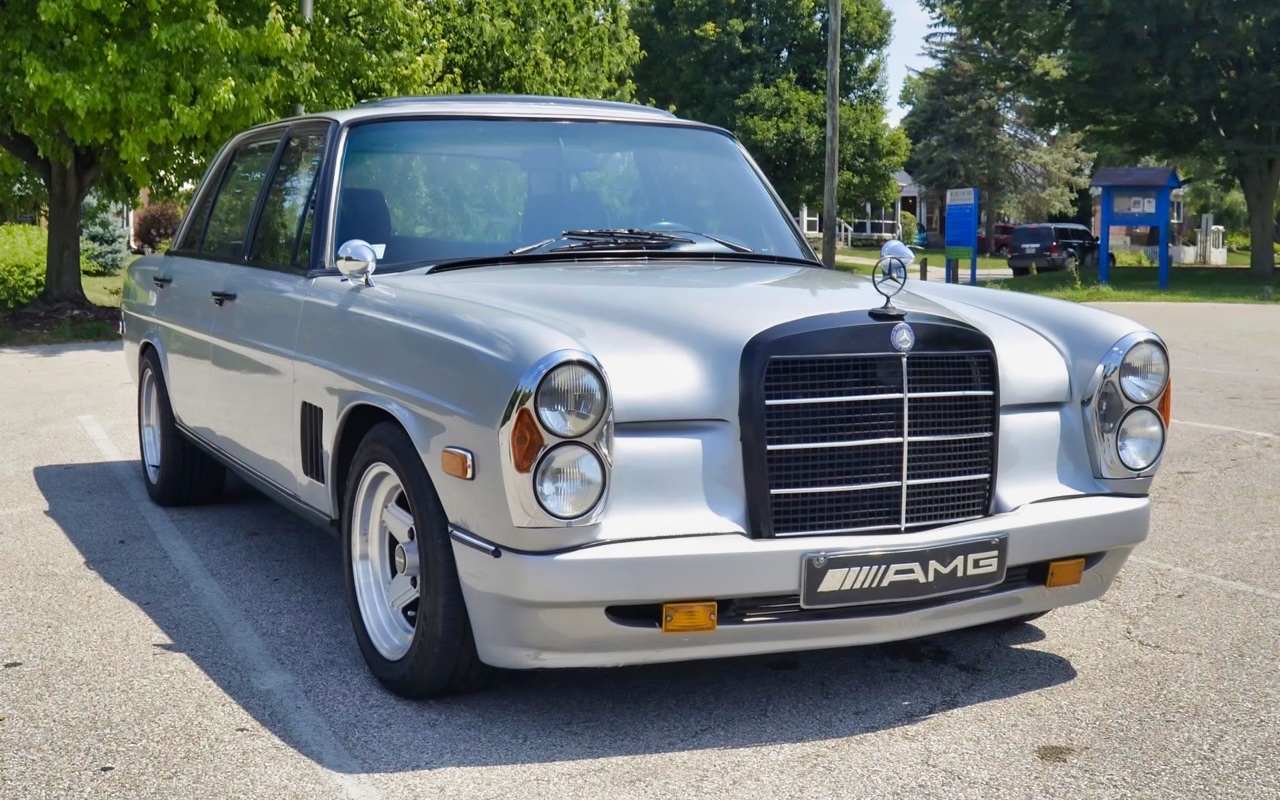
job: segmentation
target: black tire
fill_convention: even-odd
[[[386,421],[375,426],[360,443],[348,469],[341,520],[345,591],[357,642],[371,672],[390,691],[405,698],[418,699],[477,690],[489,681],[493,669],[480,661],[462,593],[443,507],[413,442],[398,425]],[[403,656],[393,661],[386,658],[375,647],[366,628],[356,591],[352,546],[355,497],[365,472],[380,463],[392,469],[404,491],[414,523],[414,541],[418,543],[420,592],[411,643]]]
[[[138,419],[139,451],[142,457],[141,471],[148,494],[153,502],[161,506],[178,506],[208,503],[218,499],[225,482],[225,467],[194,444],[177,427],[160,362],[154,350],[149,349],[140,360],[137,409]],[[159,464],[153,465],[156,473],[154,479],[147,462],[147,449],[144,443],[144,393],[149,377],[154,381],[157,404],[157,431],[159,435]]]
[[[1029,275],[1029,268],[1025,267],[1011,267],[1011,270],[1014,277],[1023,277]]]

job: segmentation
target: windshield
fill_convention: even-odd
[[[811,259],[779,206],[733,140],[720,133],[702,128],[603,122],[478,119],[377,121],[351,127],[343,157],[334,247],[355,238],[372,244],[381,266],[502,255],[576,230],[629,229],[696,232],[757,253]]]

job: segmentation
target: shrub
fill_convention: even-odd
[[[1251,245],[1251,238],[1249,232],[1234,231],[1226,232],[1225,243],[1228,249],[1242,252],[1246,252],[1250,251]]]
[[[0,225],[0,308],[10,309],[24,304],[38,297],[43,288],[47,243],[47,232],[35,225]]]
[[[1131,266],[1146,267],[1153,266],[1154,262],[1141,250],[1120,250],[1115,253],[1115,266]]]
[[[81,230],[81,241],[82,257],[92,264],[92,270],[102,274],[111,274],[119,270],[129,256],[127,233],[115,217],[114,208],[106,201],[92,196],[85,201],[82,213]]]
[[[153,251],[159,251],[165,247],[176,231],[181,217],[180,209],[176,204],[167,202],[149,205],[138,211],[135,216],[135,236],[140,245]]]
[[[901,236],[903,241],[909,244],[915,241],[917,230],[917,218],[911,213],[907,211],[901,211],[900,216],[899,223],[901,227]]]

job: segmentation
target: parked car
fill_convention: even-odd
[[[1075,223],[1035,223],[1016,226],[1011,236],[1008,263],[1014,276],[1029,275],[1031,265],[1035,266],[1038,272],[1068,269],[1097,267],[1100,248],[1100,243],[1088,227]],[[1115,260],[1112,254],[1110,263],[1114,266]]]
[[[1166,346],[1152,330],[1104,311],[1012,292],[905,280],[910,253],[900,242],[874,278],[824,268],[754,162],[729,132],[640,106],[563,98],[398,98],[257,126],[232,138],[214,158],[167,253],[143,256],[128,267],[122,314],[126,362],[137,385],[141,481],[159,506],[215,501],[228,468],[285,506],[337,533],[354,638],[371,672],[393,692],[415,698],[478,687],[492,668],[598,667],[868,644],[1021,619],[1102,596],[1148,531],[1150,486],[1161,461],[1170,400]]]
[[[985,230],[979,229],[978,234],[978,250],[980,254],[991,254],[1003,256],[1008,254],[1011,235],[1016,226],[1010,223],[995,223],[990,247],[987,243]]]

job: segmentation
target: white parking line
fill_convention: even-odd
[[[1138,555],[1131,555],[1130,560],[1159,569],[1175,573],[1184,577],[1192,578],[1234,590],[1280,601],[1280,592],[1269,590],[1238,581],[1198,572]]]
[[[1274,439],[1280,439],[1280,434],[1271,433],[1205,423],[1174,419],[1172,421],[1174,425],[1184,425],[1231,432],[1265,438]]]
[[[352,800],[378,800],[380,793],[359,778],[360,766],[333,734],[325,721],[306,699],[295,679],[271,655],[264,642],[253,630],[249,622],[209,572],[165,512],[151,503],[137,475],[124,464],[122,455],[113,442],[91,415],[81,415],[78,420],[103,457],[110,462],[117,479],[171,562],[176,567],[221,631],[227,647],[237,652],[246,666],[253,684],[268,700],[276,713],[290,729],[291,733]]]

